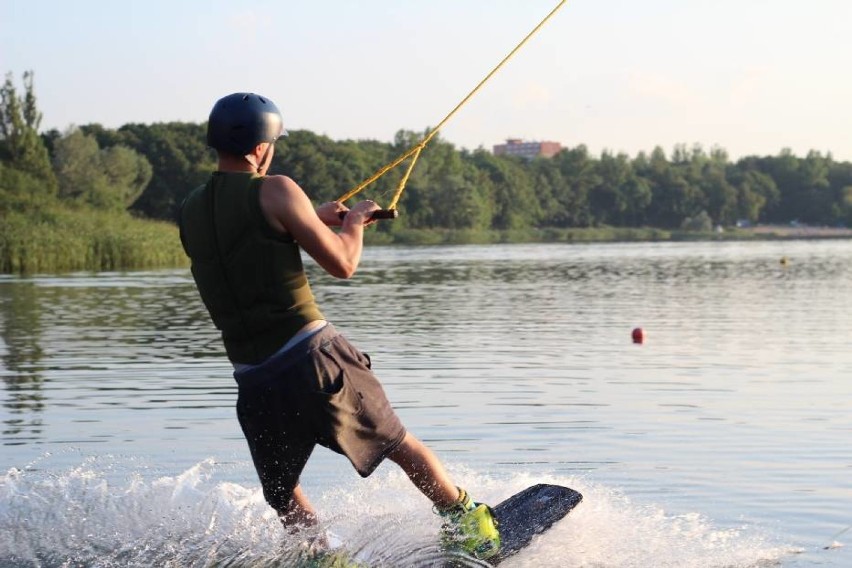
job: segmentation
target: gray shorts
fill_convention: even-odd
[[[238,389],[237,413],[268,503],[277,510],[283,511],[287,506],[301,474],[316,444],[320,444],[348,458],[358,473],[364,477],[370,475],[387,455],[399,445],[406,432],[372,371],[369,356],[359,351],[330,324],[285,352],[277,354],[258,366],[235,372]]]

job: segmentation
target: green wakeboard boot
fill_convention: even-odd
[[[442,528],[442,544],[449,549],[460,549],[479,559],[487,559],[496,555],[500,549],[500,538],[497,521],[488,505],[475,503],[464,489],[459,488],[460,496],[456,502],[446,509],[435,509],[444,521]]]

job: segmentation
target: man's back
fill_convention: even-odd
[[[192,272],[202,298],[217,328],[221,330],[229,358],[238,363],[257,363],[263,361],[308,323],[323,318],[316,304],[304,271],[298,245],[291,236],[277,232],[266,222],[260,204],[259,191],[264,178],[251,173],[235,172],[215,172],[208,183],[192,192],[181,209],[181,236],[184,247],[192,262]]]

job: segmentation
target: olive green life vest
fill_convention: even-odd
[[[252,364],[261,362],[279,349],[308,322],[323,318],[316,304],[303,268],[299,247],[292,237],[275,231],[264,218],[260,204],[260,187],[264,178],[251,173],[215,172],[206,184],[195,189],[182,204],[179,220],[181,240],[185,251],[191,260],[191,270],[202,299],[215,325],[221,332],[227,354],[231,361]]]

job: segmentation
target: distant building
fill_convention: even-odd
[[[520,139],[507,139],[505,144],[493,145],[493,151],[494,155],[499,156],[504,155],[517,156],[529,159],[537,157],[551,157],[558,153],[562,148],[561,144],[557,142],[547,141],[543,141],[525,142]]]

